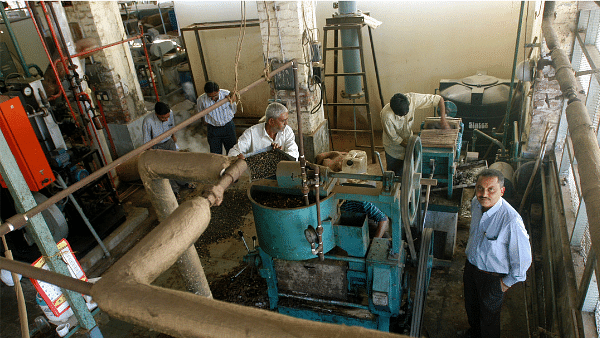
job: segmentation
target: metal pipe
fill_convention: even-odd
[[[145,54],[148,67],[148,70],[150,74],[150,79],[152,82],[154,91],[155,93],[157,103],[158,102],[160,101],[159,95],[156,86],[156,81],[155,83],[152,67],[150,62],[150,58],[148,53],[147,50],[145,39],[143,36],[144,35],[143,26],[140,21],[138,26],[142,36],[142,42],[144,53]]]
[[[544,211],[544,238],[546,242],[547,253],[546,259],[548,263],[549,267],[548,271],[551,291],[547,292],[551,295],[552,317],[552,332],[555,332],[558,325],[557,319],[558,317],[556,305],[556,298],[555,294],[557,290],[555,289],[554,278],[555,272],[552,251],[553,246],[551,240],[552,239],[550,223],[550,207],[548,200],[545,171],[543,164],[541,167],[541,174],[542,188]]]
[[[9,18],[8,18],[4,9],[4,6],[0,6],[0,13],[13,44],[17,53],[20,62],[26,76],[27,77],[31,77],[31,75],[28,68],[24,57],[22,53],[16,37],[13,31]]]
[[[71,201],[78,212],[82,218],[85,224],[88,228],[96,240],[107,257],[110,257],[110,253],[104,244],[102,240],[98,235],[86,216],[84,212],[77,202],[72,194],[68,196]],[[61,188],[66,189],[67,185],[59,174],[57,173],[56,178]]]
[[[515,121],[513,123],[513,130],[514,128],[513,134],[514,132],[513,139],[513,150],[512,159],[517,159],[518,157],[520,145],[519,138],[518,123],[519,122]]]
[[[476,134],[478,134],[484,137],[489,140],[493,143],[500,147],[502,152],[502,156],[506,156],[505,155],[506,150],[503,143],[492,137],[477,129],[473,129],[473,133]]]
[[[0,236],[17,229],[19,229],[26,225],[28,220],[32,217],[37,214],[98,178],[105,174],[119,165],[128,161],[136,157],[144,151],[148,149],[200,119],[213,110],[230,101],[226,98],[217,102],[206,109],[194,115],[148,142],[124,155],[115,160],[109,164],[93,172],[87,177],[53,196],[44,202],[24,213],[17,214],[7,219],[0,226]],[[264,82],[266,78],[262,77],[239,91],[240,95]],[[278,73],[292,66],[292,61],[283,65],[270,73],[269,78]]]
[[[277,295],[284,297],[292,298],[320,303],[332,305],[349,307],[362,309],[369,310],[369,306],[355,303],[332,300],[302,296],[292,294],[280,293]]]
[[[301,189],[304,199],[305,204],[306,206],[310,205],[308,196],[309,190],[307,180],[306,165],[306,161],[304,151],[304,147],[302,127],[301,112],[300,108],[299,95],[299,87],[298,68],[298,64],[295,58],[292,62],[292,66],[294,75],[295,87],[294,85],[295,95],[296,111],[298,128],[299,150],[299,159],[301,167],[302,185]]]
[[[324,229],[322,225],[320,207],[320,202],[319,179],[319,166],[313,166],[314,172],[314,176],[315,176],[314,180],[315,196],[316,202],[315,202],[317,218],[317,228],[316,230],[318,235],[319,247],[319,253],[318,253],[320,261],[324,261],[323,237],[322,235],[324,231]]]
[[[94,48],[78,53],[71,55],[70,54],[70,58],[74,58],[88,55],[101,50],[117,45],[121,44],[126,43],[133,40],[142,38],[143,40],[143,34],[139,34],[130,38],[120,41]]]
[[[57,85],[59,86],[60,91],[64,97],[67,105],[75,123],[78,128],[82,128],[81,127],[77,119],[72,106],[71,105],[65,90],[62,84],[61,79],[59,75],[53,60],[50,54],[44,38],[39,27],[39,23],[36,21],[34,13],[30,6],[30,2],[26,2],[26,5],[32,19],[32,21],[40,39],[42,45],[52,68],[57,81]]]
[[[526,201],[529,194],[534,181],[537,174],[537,171],[540,165],[544,158],[546,149],[546,143],[551,129],[547,123],[543,138],[538,155],[536,159],[532,173],[527,185],[524,193],[519,207],[517,212],[521,213]],[[543,175],[541,179],[544,179]]]
[[[514,93],[514,82],[516,71],[517,63],[521,32],[522,26],[525,1],[521,1],[521,4],[519,17],[519,21],[516,38],[514,55],[512,71],[508,102],[504,119],[503,132],[502,143],[505,144],[507,140],[508,130],[509,126],[510,112],[512,104],[512,100]]]
[[[574,71],[565,52],[559,48],[559,40],[553,28],[555,3],[547,0],[544,10],[542,29],[548,48],[551,52],[552,61],[563,96],[569,100],[566,110],[566,115],[569,131],[573,144],[577,145],[573,150],[578,164],[582,196],[587,206],[600,206],[600,173],[598,165],[600,161],[600,150],[593,126],[585,105],[577,96],[578,82],[574,75]],[[597,230],[600,223],[600,209],[589,207],[587,213],[590,229],[590,235],[594,252],[600,253],[600,231]],[[600,281],[600,270],[595,269],[596,278]]]
[[[45,282],[86,295],[91,295],[92,283],[85,282],[78,279],[63,275],[52,271],[34,267],[29,264],[11,260],[6,258],[0,257],[0,268],[6,270],[20,274],[24,276]]]
[[[111,133],[107,123],[102,104],[99,100],[97,100],[96,105],[98,106],[101,119],[102,122],[106,131],[109,141],[109,143],[113,152],[115,157],[118,157],[118,155],[115,144],[114,145],[114,140]]]

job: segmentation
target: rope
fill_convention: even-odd
[[[237,47],[235,63],[235,83],[233,92],[233,96],[235,97],[238,102],[242,113],[243,111],[243,104],[241,98],[241,96],[238,91],[238,82],[239,84],[238,71],[239,61],[241,56],[241,52],[246,29],[246,14],[245,1],[242,1],[240,9],[241,11],[241,18],[240,31],[238,39],[238,43]]]
[[[269,81],[270,83],[269,70],[269,65],[270,45],[270,35],[271,37],[270,28],[270,18],[268,9],[267,5],[267,1],[263,1],[265,8],[265,12],[267,16],[267,49],[265,67],[263,71],[264,72],[264,76],[268,83]]]

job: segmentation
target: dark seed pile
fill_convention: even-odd
[[[290,156],[283,152],[279,150],[271,150],[266,152],[260,153],[246,158],[247,165],[250,171],[251,180],[256,180],[270,177],[276,175],[277,164],[281,161],[286,160],[290,160]]]
[[[242,305],[256,307],[264,309],[269,309],[269,304],[266,280],[260,276],[256,267],[252,268],[248,267],[236,277],[235,276],[246,266],[245,262],[229,274],[211,282],[210,287],[214,299]]]
[[[241,226],[243,221],[242,217],[251,212],[251,204],[247,196],[245,189],[229,189],[225,191],[222,204],[218,206],[211,207],[211,219],[208,227],[195,244],[198,252],[201,257],[209,257],[208,245],[224,239],[232,237]]]
[[[263,192],[253,192],[252,195],[253,198],[257,203],[267,207],[284,209],[287,208],[294,208],[301,207],[305,206],[304,197],[300,195],[292,195],[271,193]],[[309,195],[309,203],[311,204],[315,203],[314,197],[311,195]]]

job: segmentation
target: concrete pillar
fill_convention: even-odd
[[[266,1],[257,3],[263,47],[263,53],[270,62],[279,62],[283,63],[295,59],[299,62],[300,103],[302,127],[305,147],[305,156],[308,161],[314,161],[315,155],[329,150],[329,139],[327,123],[324,117],[324,111],[322,106],[315,110],[321,99],[319,87],[314,85],[311,80],[312,72],[310,65],[312,60],[307,60],[310,56],[309,46],[303,46],[303,35],[312,34],[316,41],[316,28],[315,1]],[[290,111],[289,124],[297,133],[298,128],[297,124],[296,105],[294,90],[275,90],[273,93],[276,99],[281,99]]]
[[[94,65],[93,75],[90,79],[90,86],[94,95],[98,92],[103,92],[107,94],[107,99],[100,100],[119,156],[142,144],[141,135],[142,118],[147,112],[144,104],[143,95],[137,78],[133,60],[128,44],[119,44],[91,54]],[[75,1],[64,7],[76,43],[82,42],[84,38],[86,46],[97,47],[117,42],[127,38],[122,22],[118,3],[110,1],[97,1],[83,2]]]

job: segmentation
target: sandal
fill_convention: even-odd
[[[194,183],[186,183],[184,186],[184,188],[191,190],[196,189],[197,185]]]

